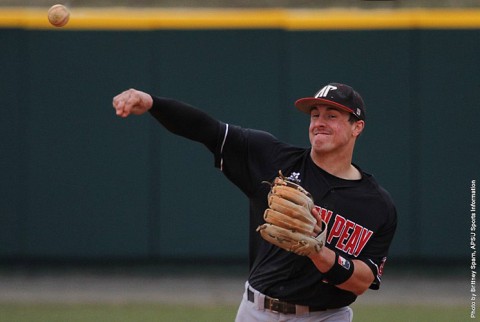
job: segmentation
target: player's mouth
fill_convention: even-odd
[[[314,130],[313,132],[314,136],[321,135],[330,135],[330,132],[325,130]]]

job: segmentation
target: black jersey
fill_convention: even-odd
[[[322,275],[309,258],[290,253],[263,240],[255,230],[259,224],[264,223],[263,214],[267,206],[267,194],[270,187],[262,181],[272,181],[280,169],[285,176],[297,181],[312,194],[315,203],[320,209],[322,217],[328,224],[326,246],[348,258],[362,260],[372,269],[375,279],[370,288],[378,290],[381,280],[382,271],[396,227],[396,210],[388,193],[378,185],[374,178],[357,167],[362,173],[361,180],[344,180],[331,175],[314,164],[310,156],[310,149],[296,147],[281,142],[269,133],[224,124],[216,153],[216,163],[228,178],[248,196],[250,204],[250,234],[249,241],[250,269],[249,282],[252,287],[269,296],[296,304],[327,308],[336,308],[348,305],[355,301],[357,295],[324,282]]]
[[[204,144],[215,156],[215,163],[234,184],[242,190],[249,199],[250,230],[249,239],[250,272],[249,282],[252,287],[269,296],[292,303],[320,308],[336,308],[345,306],[355,301],[356,297],[352,292],[346,291],[324,282],[322,274],[309,258],[285,251],[263,240],[256,231],[257,227],[264,223],[263,214],[268,205],[267,196],[270,186],[261,182],[266,181],[270,182],[277,176],[279,169],[286,176],[297,181],[312,194],[315,202],[328,226],[326,246],[348,258],[362,260],[372,269],[375,279],[370,288],[379,289],[383,267],[396,227],[396,210],[388,193],[380,187],[372,176],[360,170],[362,174],[361,180],[345,180],[332,176],[314,164],[310,157],[310,149],[296,147],[282,142],[266,132],[242,128],[222,123],[190,105],[174,100],[152,96],[154,103],[150,112],[164,127],[173,133]]]

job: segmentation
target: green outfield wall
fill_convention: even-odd
[[[117,118],[110,103],[114,95],[131,87],[187,101],[226,122],[270,131],[282,140],[307,147],[308,119],[293,108],[293,102],[300,97],[312,95],[320,86],[331,81],[348,83],[362,93],[367,106],[367,126],[357,145],[355,162],[373,174],[392,195],[398,207],[399,225],[390,256],[398,260],[468,260],[471,254],[472,202],[472,180],[480,180],[480,11],[389,11],[197,10],[72,9],[71,21],[64,29],[49,27],[43,9],[0,9],[0,80],[1,96],[0,133],[0,260],[23,259],[217,259],[247,259],[248,211],[247,199],[213,167],[213,157],[203,146],[170,134],[148,115],[123,119]]]

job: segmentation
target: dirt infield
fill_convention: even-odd
[[[120,303],[138,302],[174,304],[185,303],[203,305],[235,305],[239,303],[243,292],[246,274],[235,274],[208,272],[191,274],[181,273],[136,273],[121,271],[97,271],[69,270],[67,271],[50,271],[34,272],[16,271],[0,272],[0,302],[7,303],[25,302],[42,303]],[[391,304],[410,304],[462,305],[469,306],[470,282],[468,275],[460,274],[446,276],[432,276],[410,272],[400,272],[384,276],[381,291],[368,291],[357,300],[357,304],[368,305]]]

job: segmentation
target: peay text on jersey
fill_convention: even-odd
[[[333,212],[329,210],[318,206],[322,219],[326,222],[328,227],[331,227],[327,239],[327,243],[331,244],[333,239],[338,238],[335,245],[336,248],[350,255],[358,257],[369,240],[373,236],[373,231],[366,228],[350,220],[345,218],[339,214],[336,214],[333,218]]]

